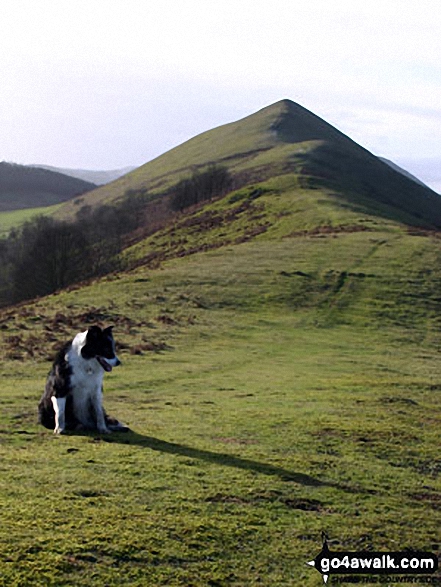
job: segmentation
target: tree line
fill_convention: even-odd
[[[215,165],[211,165],[206,171],[202,172],[195,170],[191,176],[180,181],[173,189],[171,201],[171,208],[175,211],[182,211],[187,208],[194,205],[223,195],[229,192],[232,188],[232,177],[227,168]]]
[[[7,305],[36,297],[47,295],[75,283],[106,274],[119,268],[118,256],[122,249],[125,235],[136,229],[142,221],[145,199],[138,195],[132,195],[116,205],[105,205],[95,208],[84,206],[78,213],[74,222],[68,222],[49,217],[41,216],[27,222],[18,230],[12,230],[8,237],[0,241],[0,305]]]

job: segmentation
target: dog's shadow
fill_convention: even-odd
[[[204,461],[220,466],[225,466],[266,475],[276,476],[285,481],[291,481],[306,486],[311,486],[315,487],[332,485],[332,484],[324,482],[306,474],[290,471],[284,468],[278,466],[260,462],[245,458],[220,452],[214,452],[207,450],[191,447],[184,444],[170,442],[153,437],[139,434],[131,430],[127,432],[121,433],[116,432],[109,435],[101,435],[94,439],[109,443],[121,444],[139,447],[168,454]]]

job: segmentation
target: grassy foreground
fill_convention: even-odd
[[[421,549],[439,553],[441,518],[441,459],[439,453],[441,366],[439,355],[439,241],[426,236],[410,236],[397,229],[381,231],[329,234],[296,234],[271,241],[265,232],[251,241],[164,262],[154,271],[144,267],[28,305],[4,311],[0,318],[0,349],[4,358],[0,368],[0,586],[288,586],[324,584],[319,574],[305,564],[321,550],[321,531],[328,533],[332,550],[388,550]],[[56,344],[95,321],[114,325],[123,366],[106,375],[105,407],[132,427],[132,433],[111,436],[77,435],[57,437],[36,425],[36,408]]]

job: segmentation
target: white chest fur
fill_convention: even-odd
[[[103,369],[95,359],[87,360],[82,357],[81,350],[87,333],[81,333],[76,336],[68,353],[67,357],[71,370],[70,382],[74,413],[77,419],[86,427],[95,427],[102,416],[102,388],[104,373]]]

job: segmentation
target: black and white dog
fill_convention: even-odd
[[[96,430],[101,433],[108,433],[114,431],[128,431],[127,427],[117,420],[108,416],[102,407],[103,380],[105,372],[109,372],[121,363],[115,353],[115,345],[112,333],[112,326],[103,330],[98,326],[93,326],[88,330],[78,334],[59,351],[48,376],[44,393],[39,404],[39,422],[47,428],[53,429],[55,434],[61,434],[68,430]]]

